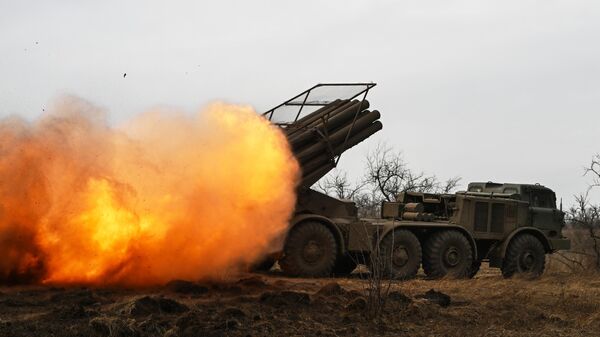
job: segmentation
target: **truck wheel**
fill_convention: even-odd
[[[532,277],[539,277],[543,273],[545,266],[545,250],[543,245],[535,236],[528,234],[521,234],[511,240],[506,252],[501,269],[504,277],[509,278],[516,274],[523,274]]]
[[[333,268],[333,274],[336,276],[345,276],[350,274],[356,269],[357,265],[357,264],[352,257],[346,254],[338,257]]]
[[[415,277],[421,264],[422,252],[421,246],[419,240],[411,231],[405,230],[396,230],[386,235],[380,243],[380,255],[383,277],[404,280],[411,279]]]
[[[427,241],[425,246],[423,263],[423,267],[426,275],[431,278],[440,278],[446,276],[454,278],[467,278],[470,274],[473,261],[471,245],[467,239],[462,233],[452,230],[446,230],[433,233]]]
[[[481,260],[473,260],[473,262],[469,270],[468,278],[474,278],[480,269],[482,262]]]
[[[293,276],[318,277],[329,276],[332,272],[333,267],[337,256],[337,245],[334,237],[330,230],[320,223],[311,221],[302,223],[295,226],[288,235],[284,248],[284,257],[279,261],[282,269],[286,274]]]

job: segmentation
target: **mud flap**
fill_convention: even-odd
[[[568,239],[550,239],[549,241],[553,251],[562,250],[569,250],[571,247],[570,240]]]

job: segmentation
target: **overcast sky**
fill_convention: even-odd
[[[584,191],[590,180],[582,175],[593,154],[600,152],[600,1],[552,1],[376,1],[372,0],[300,1],[79,1],[18,1],[0,0],[0,117],[16,114],[35,119],[53,99],[65,94],[77,95],[107,109],[114,124],[161,104],[194,111],[213,100],[250,104],[262,112],[318,82],[371,81],[379,84],[370,95],[372,105],[381,111],[385,130],[343,155],[341,166],[355,176],[360,175],[365,152],[383,141],[400,149],[411,167],[445,178],[458,175],[463,181],[538,182],[554,189],[570,205],[573,194]]]

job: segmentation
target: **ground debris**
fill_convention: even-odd
[[[135,299],[126,305],[122,312],[129,315],[136,316],[165,313],[169,314],[180,313],[188,311],[188,307],[172,299],[161,297],[155,297],[146,296]]]
[[[412,302],[412,299],[409,297],[398,291],[390,291],[387,298],[392,301],[402,304],[408,304]]]
[[[187,281],[183,280],[175,280],[167,283],[166,288],[171,291],[176,293],[192,295],[198,295],[206,293],[209,291],[208,287],[192,282]]]
[[[77,319],[88,318],[97,314],[91,310],[86,310],[83,306],[76,304],[63,304],[65,305],[60,305],[54,308],[48,315],[49,318],[63,320],[72,320]]]
[[[308,294],[303,292],[287,291],[278,291],[276,292],[270,291],[263,293],[258,300],[262,303],[278,306],[282,306],[289,305],[293,306],[296,305],[306,305],[310,304],[310,298]]]
[[[237,329],[241,325],[239,321],[235,319],[231,318],[225,320],[221,323],[216,326],[215,328],[221,330],[233,330]]]
[[[102,300],[97,297],[91,289],[85,288],[80,289],[68,290],[61,290],[54,294],[50,297],[50,301],[54,303],[75,303],[80,305],[85,306],[91,305],[98,302]]]
[[[206,285],[210,287],[210,290],[227,294],[228,295],[239,295],[243,293],[243,290],[241,286],[235,283],[223,282],[210,282]]]
[[[337,282],[332,282],[328,283],[322,287],[317,291],[316,295],[323,296],[327,296],[342,295],[346,294],[346,290],[341,287]]]
[[[135,320],[131,319],[126,320],[116,317],[111,317],[104,316],[100,317],[96,317],[90,320],[89,324],[92,329],[101,335],[106,336],[122,337],[139,336],[139,331],[135,327]]]
[[[195,310],[191,310],[185,313],[184,313],[178,317],[175,321],[175,326],[179,328],[179,329],[183,331],[189,327],[194,326],[199,324],[199,322],[203,322],[202,318],[201,313]]]
[[[226,318],[240,318],[248,316],[248,314],[243,310],[239,308],[235,307],[228,307],[230,308],[226,308],[222,313],[222,316]]]
[[[358,297],[354,299],[345,307],[349,311],[361,311],[365,310],[367,306],[367,302],[365,298],[361,297]]]
[[[267,286],[267,284],[262,277],[258,276],[253,276],[249,277],[240,279],[237,283],[238,284],[245,287],[262,288],[266,286]]]
[[[450,296],[438,291],[433,290],[435,289],[430,289],[430,290],[423,294],[421,294],[414,297],[416,298],[420,298],[425,299],[431,302],[439,305],[442,307],[446,307],[450,306],[451,302],[451,298]]]

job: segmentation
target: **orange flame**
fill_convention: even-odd
[[[46,283],[143,286],[163,283],[173,279],[193,279],[222,277],[258,260],[271,250],[277,249],[295,203],[295,190],[299,169],[283,134],[249,107],[215,104],[193,117],[178,113],[160,111],[143,114],[119,129],[108,128],[104,114],[80,99],[68,98],[63,100],[48,114],[31,124],[15,118],[0,121],[0,255],[0,280],[4,282],[42,282]]]

